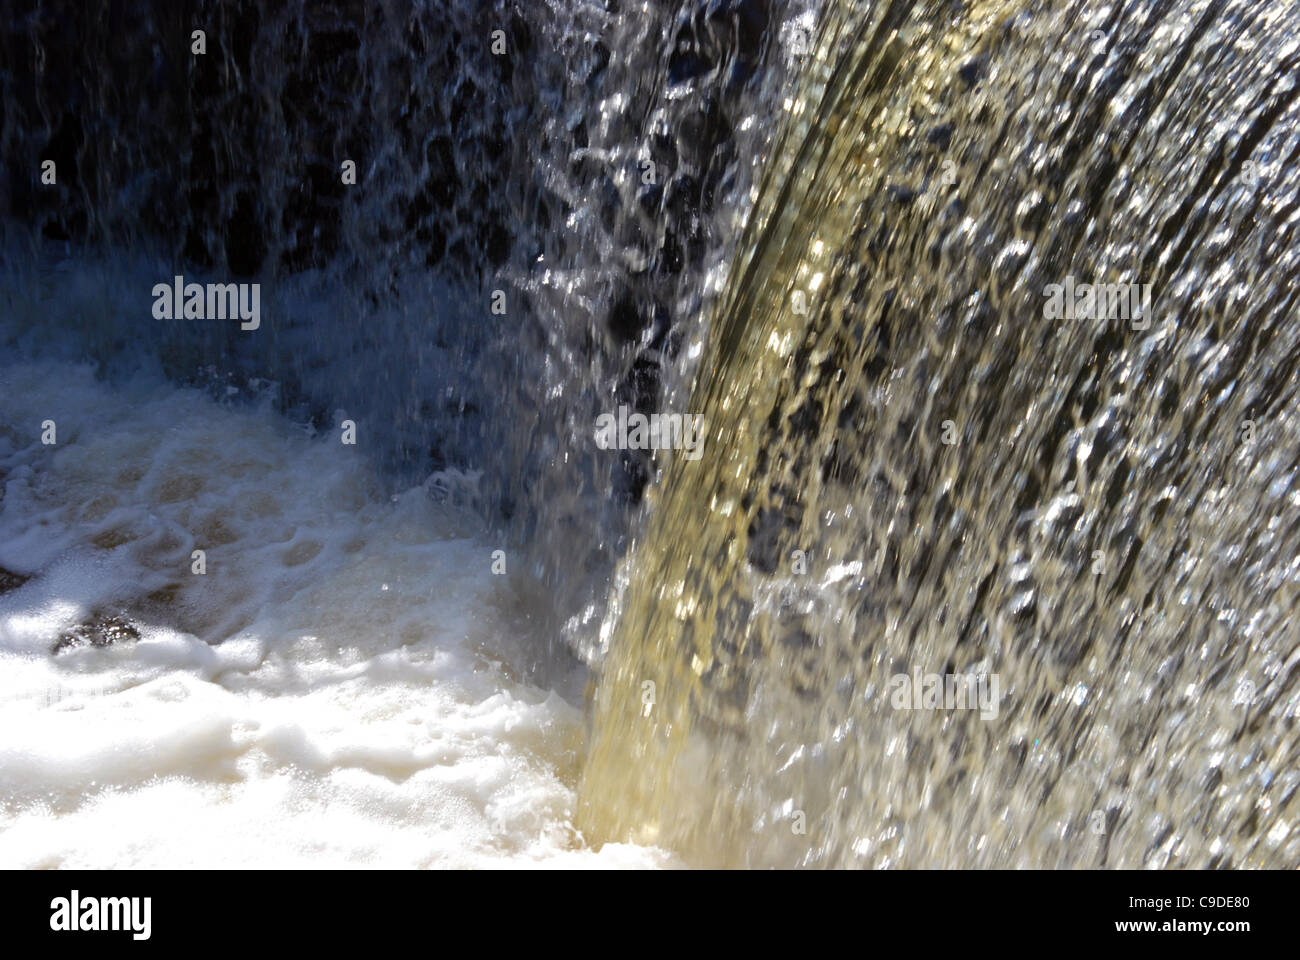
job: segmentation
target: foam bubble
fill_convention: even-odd
[[[519,646],[498,610],[509,579],[490,575],[491,546],[420,488],[389,496],[358,452],[331,435],[309,438],[269,411],[221,406],[202,393],[147,380],[110,389],[82,368],[52,361],[0,366],[0,480],[0,566],[33,578],[0,598],[0,865],[9,867],[462,866],[488,865],[665,866],[674,862],[659,850],[618,845],[589,850],[573,830],[574,784],[582,742],[582,714],[561,696],[517,679]],[[139,639],[49,652],[62,633],[110,614],[130,619]],[[58,444],[40,444],[40,424],[56,420]],[[195,549],[206,551],[207,574],[190,572]]]

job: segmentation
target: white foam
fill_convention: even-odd
[[[518,681],[510,663],[515,642],[496,610],[508,578],[491,576],[491,550],[421,488],[388,498],[358,451],[331,434],[310,439],[270,412],[222,407],[201,393],[147,380],[113,389],[69,364],[29,362],[0,367],[0,482],[0,566],[35,577],[0,601],[0,867],[667,866],[674,862],[659,850],[617,845],[586,849],[571,824],[582,727],[580,711],[557,695]],[[140,640],[49,653],[59,634],[100,613],[124,612],[139,628]],[[58,445],[40,444],[41,423],[56,421]],[[207,575],[190,572],[193,549],[206,550]]]

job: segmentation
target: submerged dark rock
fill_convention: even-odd
[[[118,615],[98,615],[89,621],[79,625],[62,634],[51,650],[54,654],[88,645],[102,647],[126,641],[134,641],[140,639],[139,630],[128,620]]]
[[[15,573],[0,566],[0,595],[7,593],[18,588],[32,578],[29,576]]]

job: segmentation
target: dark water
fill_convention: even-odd
[[[291,414],[331,427],[338,409],[364,419],[376,440],[371,452],[390,470],[417,477],[448,466],[482,471],[481,511],[516,547],[527,547],[540,588],[558,596],[557,610],[594,622],[654,464],[638,450],[592,457],[590,437],[597,413],[623,403],[647,412],[669,404],[685,382],[683,343],[699,342],[718,275],[732,255],[766,143],[776,134],[767,111],[798,63],[781,46],[782,28],[809,3],[656,3],[632,17],[603,2],[437,4],[107,4],[89,14],[60,3],[26,4],[5,25],[4,197],[10,224],[6,260],[18,291],[47,290],[58,264],[102,257],[106,279],[92,318],[55,307],[43,330],[20,334],[62,346],[64,326],[109,370],[156,354],[174,378],[243,386],[249,377],[275,381]],[[153,284],[177,274],[198,281],[261,280],[264,323],[257,336],[241,335],[233,324],[139,323]],[[41,186],[38,159],[58,162],[59,184]],[[205,27],[208,54],[192,55],[191,30]],[[344,158],[358,164],[356,188],[341,183]],[[505,293],[505,316],[491,312],[493,291]]]
[[[472,502],[494,534],[526,558],[518,573],[546,603],[536,665],[572,648],[597,670],[579,820],[589,842],[636,838],[704,864],[862,866],[1294,866],[1300,862],[1297,628],[1297,251],[1299,7],[1245,2],[1009,3],[694,2],[106,5],[87,17],[60,3],[18,5],[3,27],[4,271],[15,317],[44,302],[42,322],[7,325],[9,348],[90,356],[110,379],[156,361],[173,379],[239,392],[268,379],[285,414],[326,427],[344,410],[376,438],[366,451],[394,478],[454,467],[482,472]],[[172,276],[262,283],[262,329],[149,319],[151,285]],[[704,415],[702,458],[596,449],[595,420],[618,407]],[[996,676],[996,710],[899,709],[888,692],[895,676]],[[1149,316],[1049,315],[1050,284],[1147,289]],[[80,286],[50,301],[73,261]],[[58,185],[40,184],[42,159],[56,161]],[[190,53],[195,24],[206,29],[206,54]],[[342,183],[342,161],[356,161],[357,184]]]

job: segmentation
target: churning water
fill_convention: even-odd
[[[5,737],[0,744],[0,862],[25,865],[572,864],[779,866],[1300,866],[1300,408],[1300,242],[1300,6],[1252,2],[883,2],[751,0],[447,3],[197,3],[74,15],[66,2],[26,3],[4,27],[4,315],[0,320],[0,633]],[[153,290],[179,276],[196,283],[259,283],[259,324],[158,310]],[[597,441],[601,416],[699,416],[698,451]]]
[[[3,632],[0,863],[26,867],[325,866],[642,865],[666,862],[659,853],[606,844],[598,855],[577,843],[571,820],[582,733],[578,694],[558,678],[544,691],[524,679],[524,610],[494,585],[476,528],[432,496],[458,480],[451,475],[389,495],[357,457],[339,456],[337,442],[309,436],[265,407],[240,408],[139,376],[128,387],[106,387],[87,369],[63,363],[12,363],[2,367],[5,498],[0,527],[0,566],[36,575],[0,599]],[[53,419],[64,434],[53,452],[38,442],[13,443],[32,419]],[[96,647],[109,626],[78,646],[76,626],[88,617],[134,634]],[[193,548],[206,550],[206,574],[191,574]],[[61,634],[74,640],[52,656]]]

